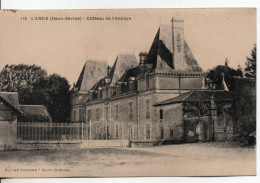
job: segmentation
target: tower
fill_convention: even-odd
[[[173,61],[172,59],[173,65],[175,70],[183,70],[185,69],[184,54],[184,20],[179,20],[172,18],[171,23],[172,21],[172,45]]]

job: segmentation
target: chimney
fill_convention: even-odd
[[[108,65],[107,70],[107,78],[109,76],[111,69]]]
[[[140,64],[140,66],[144,65],[147,58],[147,52],[140,52],[139,56],[140,58],[139,66]]]
[[[184,20],[180,20],[172,18],[171,20],[172,24],[172,49],[173,57],[172,64],[175,70],[185,70],[186,68],[186,66],[184,60]]]

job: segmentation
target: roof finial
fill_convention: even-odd
[[[228,87],[227,86],[224,78],[225,74],[223,72],[221,73],[222,77],[222,84],[221,89],[226,90],[224,91],[229,91]]]

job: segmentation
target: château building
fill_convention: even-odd
[[[93,84],[89,90],[85,90],[82,95],[80,84],[84,84],[81,78],[84,73],[81,73],[79,80],[72,90],[72,101],[76,100],[72,106],[71,122],[82,121],[88,123],[92,127],[88,131],[91,135],[91,139],[129,139],[133,141],[175,140],[185,140],[184,136],[192,134],[195,137],[187,141],[192,141],[197,140],[196,135],[196,125],[194,131],[188,130],[184,131],[183,116],[185,115],[183,110],[175,109],[175,105],[168,105],[167,101],[172,100],[179,99],[177,106],[182,106],[182,100],[191,95],[199,95],[205,91],[205,74],[194,57],[184,37],[184,21],[180,20],[172,19],[170,26],[166,25],[161,25],[158,30],[149,51],[139,53],[139,63],[133,54],[124,54],[118,55],[111,69],[107,66],[106,75],[101,78]],[[214,107],[214,96],[220,97],[220,93],[210,93],[208,90],[206,101],[212,104],[210,110]],[[225,100],[231,101],[233,100],[228,91],[223,91],[225,94]],[[207,138],[202,138],[202,140],[212,140],[213,135],[208,135]],[[84,112],[77,112],[76,103]],[[168,110],[168,118],[163,121],[163,116],[167,116],[166,111]],[[181,119],[176,122],[175,119]],[[207,130],[213,130],[208,127]],[[206,131],[212,134],[212,131]],[[211,120],[210,116],[207,120]]]

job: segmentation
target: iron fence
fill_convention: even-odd
[[[67,123],[68,122],[62,123],[54,123],[32,122],[17,122],[17,138],[21,140],[79,140],[110,140],[123,139],[123,122],[117,123],[119,122],[103,121],[99,121],[93,122],[89,121],[88,123],[79,122]]]

